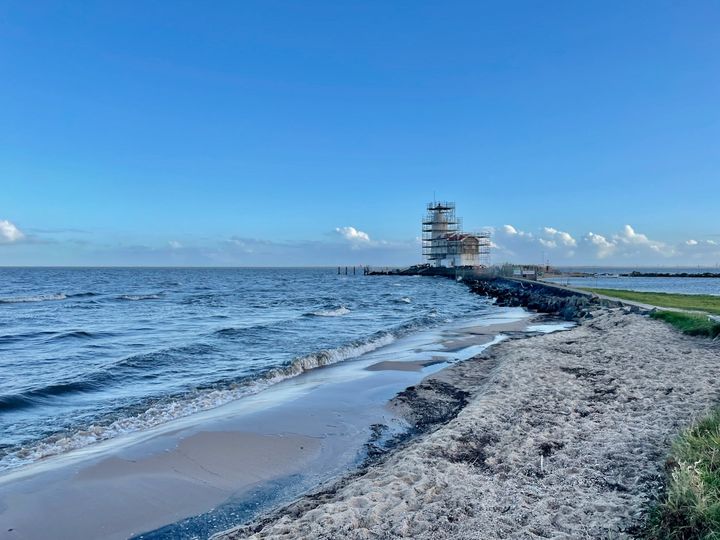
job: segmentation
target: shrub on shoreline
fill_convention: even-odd
[[[654,540],[720,539],[720,408],[686,430],[675,442],[668,462],[669,476],[667,490],[664,497],[651,514],[647,537]]]
[[[651,315],[652,318],[662,320],[670,324],[685,334],[696,336],[704,336],[713,338],[720,335],[720,323],[712,320],[705,314],[665,311],[654,311]]]

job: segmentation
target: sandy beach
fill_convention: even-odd
[[[503,342],[473,359],[444,369],[398,395],[387,407],[426,432],[359,472],[330,484],[257,521],[219,536],[224,539],[255,538],[419,538],[630,538],[642,530],[647,509],[663,487],[665,461],[672,440],[680,430],[717,403],[720,395],[720,344],[704,339],[684,336],[664,324],[621,308],[604,308],[572,330]]]
[[[141,432],[133,433],[13,470],[0,477],[0,537],[29,540],[46,538],[48,527],[53,527],[53,538],[178,538],[204,538],[290,502],[310,490],[355,469],[370,454],[381,452],[387,438],[408,432],[408,423],[387,404],[397,393],[458,360],[466,360],[505,336],[524,335],[540,318],[517,308],[502,308],[458,325],[444,326],[418,333],[357,358],[305,372],[251,396]]]

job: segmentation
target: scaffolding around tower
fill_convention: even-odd
[[[447,254],[447,243],[446,236],[457,233],[460,228],[460,223],[455,214],[455,203],[451,202],[435,202],[427,204],[427,212],[422,224],[423,255],[433,264],[446,258]]]
[[[490,255],[491,241],[489,232],[473,233],[462,232],[462,221],[455,215],[455,202],[432,202],[427,205],[427,211],[422,223],[422,244],[424,257],[433,265],[437,267],[471,267],[488,266],[490,262]]]

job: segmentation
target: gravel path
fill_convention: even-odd
[[[390,404],[420,425],[436,404],[443,407],[457,398],[465,405],[454,419],[391,453],[386,459],[324,491],[309,495],[261,521],[228,534],[227,538],[338,539],[412,538],[416,539],[559,538],[628,538],[641,529],[647,505],[656,497],[663,484],[665,458],[674,435],[720,400],[720,342],[683,336],[661,322],[617,309],[597,311],[594,318],[569,331],[504,342],[478,357],[445,370],[399,396]]]

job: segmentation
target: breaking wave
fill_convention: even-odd
[[[162,298],[160,294],[140,294],[138,295],[122,295],[118,297],[119,300],[134,301],[147,300],[158,299]]]
[[[147,404],[141,412],[115,418],[104,423],[96,423],[69,433],[54,434],[40,441],[18,448],[0,448],[0,470],[15,467],[44,458],[84,447],[127,433],[148,429],[167,422],[221,406],[236,400],[259,392],[275,384],[314,369],[352,359],[394,342],[400,333],[404,333],[416,325],[406,325],[394,332],[379,332],[367,339],[354,341],[344,346],[320,351],[295,358],[286,365],[271,369],[256,377],[246,377],[228,385],[198,389],[190,393],[157,399]],[[32,406],[45,399],[73,392],[91,391],[101,385],[106,374],[100,373],[88,380],[69,382],[33,390],[21,394],[0,396],[0,410],[10,410]]]
[[[340,307],[332,309],[326,310],[322,310],[314,312],[308,314],[309,316],[324,317],[336,317],[344,315],[352,311],[344,306],[340,306]]]
[[[0,298],[0,303],[21,303],[40,302],[58,300],[65,300],[68,296],[62,293],[52,294],[38,295],[26,296],[10,297]]]
[[[97,296],[97,293],[91,292],[83,292],[79,293],[67,293],[45,294],[9,297],[0,298],[0,304],[5,303],[9,304],[12,303],[27,303],[64,300],[70,298],[79,298]]]

